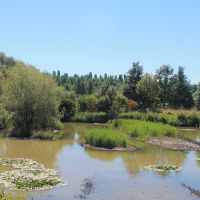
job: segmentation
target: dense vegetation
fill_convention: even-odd
[[[16,61],[14,63],[9,61],[9,57],[6,61],[0,57],[0,72],[1,82],[0,89],[1,87],[0,102],[0,129],[11,128],[12,133],[16,136],[21,137],[27,137],[31,136],[32,132],[36,130],[56,129],[61,127],[59,120],[59,115],[58,108],[60,104],[62,95],[62,89],[56,84],[51,75],[45,73],[41,73],[40,71],[33,67]]]
[[[121,113],[119,116],[119,118],[124,119],[130,119],[155,122],[160,122],[162,123],[171,125],[175,126],[190,127],[188,126],[195,127],[199,127],[200,125],[200,112],[199,112],[195,110],[164,110],[161,112],[137,112],[139,111],[125,113]]]
[[[196,111],[189,115],[184,112],[177,115],[172,115],[168,113],[160,113],[162,109],[170,108],[177,109],[200,109],[200,84],[191,85],[185,74],[183,67],[179,67],[176,73],[172,67],[168,65],[164,65],[158,68],[154,74],[145,74],[143,68],[139,62],[134,63],[128,73],[123,75],[109,76],[107,74],[98,76],[91,73],[82,76],[78,75],[70,76],[66,73],[61,75],[59,71],[51,74],[41,72],[34,67],[0,53],[0,131],[8,131],[19,137],[28,137],[33,135],[33,132],[39,133],[38,138],[42,137],[40,131],[45,131],[50,134],[49,130],[62,129],[60,121],[97,122],[102,123],[110,119],[123,118],[128,118],[167,123],[172,125],[199,126],[199,113]],[[146,113],[142,115],[141,111]],[[48,138],[47,134],[44,138]],[[147,112],[152,111],[152,113]]]
[[[86,138],[86,143],[94,146],[95,147],[101,147],[109,149],[112,149],[116,147],[126,147],[127,145],[127,140],[125,135],[121,133],[115,131],[111,129],[93,129],[86,135],[85,140]]]
[[[116,119],[118,120],[113,120],[112,123],[113,127],[118,129],[123,132],[129,135],[134,138],[137,138],[145,140],[151,137],[162,136],[174,137],[178,134],[177,129],[172,126],[154,122],[148,122],[136,120],[129,120],[119,119],[121,120]]]

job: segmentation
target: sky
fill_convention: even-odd
[[[200,0],[90,0],[0,0],[0,50],[13,57],[35,66],[43,71],[51,72],[59,69],[61,73],[76,74],[85,74],[90,72],[103,75],[105,73],[112,75],[117,74],[124,74],[131,68],[132,62],[139,61],[144,68],[144,72],[154,73],[157,68],[164,64],[168,64],[177,69],[178,65],[185,67],[185,72],[193,84],[200,81]]]

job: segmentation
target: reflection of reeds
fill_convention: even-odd
[[[196,190],[188,186],[183,183],[181,185],[186,188],[193,194],[199,197],[200,197],[200,191],[198,190]]]

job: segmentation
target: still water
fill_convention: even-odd
[[[58,170],[62,179],[69,184],[68,185],[44,191],[30,192],[21,193],[28,199],[35,199],[42,200],[46,199],[59,200],[67,200],[80,199],[79,196],[83,187],[83,183],[85,179],[89,179],[93,185],[93,189],[85,198],[89,200],[161,200],[195,200],[200,198],[181,185],[184,184],[196,190],[200,190],[200,161],[196,161],[200,156],[200,152],[190,151],[177,151],[165,150],[148,145],[141,144],[144,150],[133,152],[109,152],[84,149],[79,143],[83,140],[84,135],[87,131],[95,126],[103,126],[101,125],[80,124],[74,123],[65,123],[66,134],[66,138],[62,140],[56,141],[22,140],[0,139],[0,157],[8,158],[9,157],[20,157],[33,159],[43,164],[49,168],[54,168]],[[154,164],[170,164],[180,166],[183,171],[176,173],[159,174],[154,172],[144,171],[144,166]],[[200,132],[197,128],[190,130],[182,130],[183,134],[189,134],[197,140],[200,138]],[[2,167],[0,171],[4,170]]]

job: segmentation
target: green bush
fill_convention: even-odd
[[[106,113],[101,112],[95,113],[97,112],[79,112],[81,113],[77,113],[75,116],[71,121],[79,122],[90,123],[104,123],[108,121],[108,119]]]
[[[105,148],[112,149],[116,147],[126,147],[127,145],[127,141],[126,136],[122,134],[111,129],[93,129],[85,136],[86,142],[86,143],[96,147],[100,147]]]
[[[5,129],[9,127],[11,121],[11,117],[9,113],[4,109],[1,107],[0,108],[0,131]]]
[[[135,120],[131,120],[119,119],[117,123],[115,119],[114,121],[113,119],[112,124],[116,129],[116,123],[120,131],[124,132],[132,137],[144,139],[148,139],[150,137],[160,136],[164,136],[173,137],[177,135],[177,129],[169,125],[168,125],[161,123],[151,122]]]

